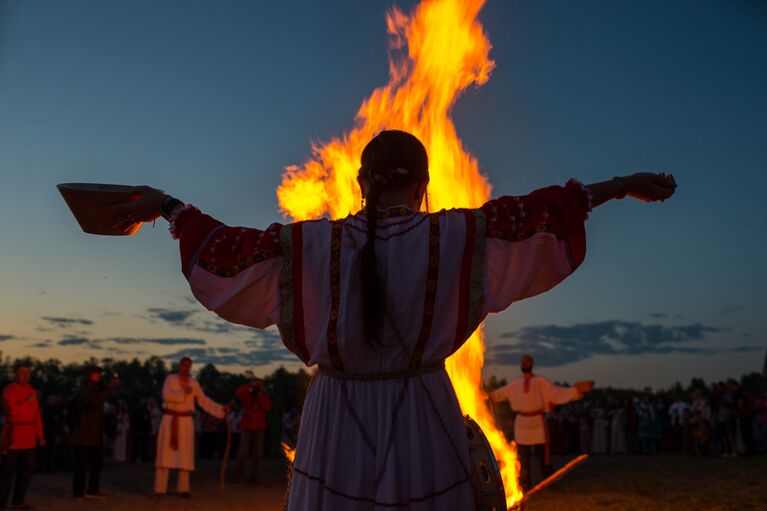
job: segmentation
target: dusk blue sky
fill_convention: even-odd
[[[125,358],[155,354],[172,359],[183,353],[229,367],[265,373],[280,365],[299,367],[273,331],[262,332],[226,325],[194,302],[179,268],[177,247],[160,221],[128,239],[82,234],[54,186],[62,181],[151,184],[196,205],[227,223],[263,227],[280,220],[275,192],[285,166],[303,163],[310,155],[312,142],[326,141],[351,129],[359,103],[388,79],[385,16],[391,1],[274,2],[240,1],[0,0],[0,241],[0,349],[5,356],[31,355],[77,362],[89,356]],[[517,304],[486,322],[488,374],[513,376],[521,351],[536,354],[540,372],[556,380],[596,379],[598,385],[659,387],[698,376],[711,380],[761,370],[767,344],[766,254],[767,119],[767,4],[760,1],[610,1],[488,0],[479,17],[491,42],[496,66],[487,85],[469,90],[455,104],[453,116],[459,135],[493,185],[494,195],[523,193],[576,176],[587,183],[642,170],[673,172],[680,187],[672,202],[646,205],[628,199],[596,209],[587,225],[588,251],[585,263],[572,277],[546,295]],[[406,13],[418,2],[398,2]]]

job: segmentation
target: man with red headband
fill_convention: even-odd
[[[0,509],[4,509],[11,491],[12,483],[14,488],[12,503],[13,509],[32,509],[31,505],[24,502],[35,463],[36,447],[44,445],[43,426],[36,391],[29,383],[30,377],[29,366],[22,363],[15,366],[15,381],[6,386],[2,395],[2,408],[5,421],[3,429],[2,454],[2,467],[0,473]]]
[[[529,355],[525,355],[521,358],[520,365],[523,374],[506,385],[492,392],[490,396],[494,402],[507,401],[516,413],[514,424],[514,435],[518,450],[520,465],[520,483],[525,491],[531,487],[529,464],[531,453],[535,453],[541,464],[541,469],[544,479],[553,473],[550,455],[550,443],[545,414],[553,410],[555,406],[579,399],[593,388],[593,381],[579,381],[572,387],[561,387],[553,384],[543,376],[533,374],[534,359]]]
[[[162,391],[164,413],[157,438],[156,470],[154,492],[155,497],[166,496],[170,470],[178,470],[177,491],[184,498],[190,498],[190,474],[195,468],[195,460],[194,443],[195,435],[193,419],[196,404],[209,414],[221,419],[225,417],[228,407],[220,405],[206,396],[197,380],[191,374],[192,360],[188,357],[183,357],[179,363],[178,374],[167,375]]]

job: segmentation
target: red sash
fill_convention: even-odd
[[[179,417],[192,417],[194,413],[190,411],[184,412],[182,411],[164,410],[164,414],[171,416],[171,429],[170,446],[173,451],[178,450],[179,422]]]

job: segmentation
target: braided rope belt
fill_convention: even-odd
[[[420,375],[441,371],[445,369],[444,361],[442,363],[430,366],[421,366],[400,371],[386,372],[354,373],[340,371],[324,366],[318,366],[318,372],[321,374],[344,380],[367,380],[371,381],[384,380],[408,379]]]

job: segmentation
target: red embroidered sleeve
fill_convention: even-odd
[[[584,222],[588,217],[588,213],[591,209],[591,200],[589,190],[581,183],[572,179],[564,187],[553,186],[536,190],[525,196],[505,196],[488,202],[481,208],[487,219],[486,237],[501,239],[508,241],[522,241],[538,233],[547,232],[555,234],[557,238],[565,241],[569,247],[572,260],[573,268],[578,267],[585,257],[585,239]]]
[[[265,230],[241,227],[229,227],[194,208],[189,208],[181,213],[175,220],[173,227],[179,236],[183,271],[187,275],[192,265],[197,264],[213,274],[224,277],[231,277],[257,263],[281,255],[279,238],[282,225],[275,222]]]

